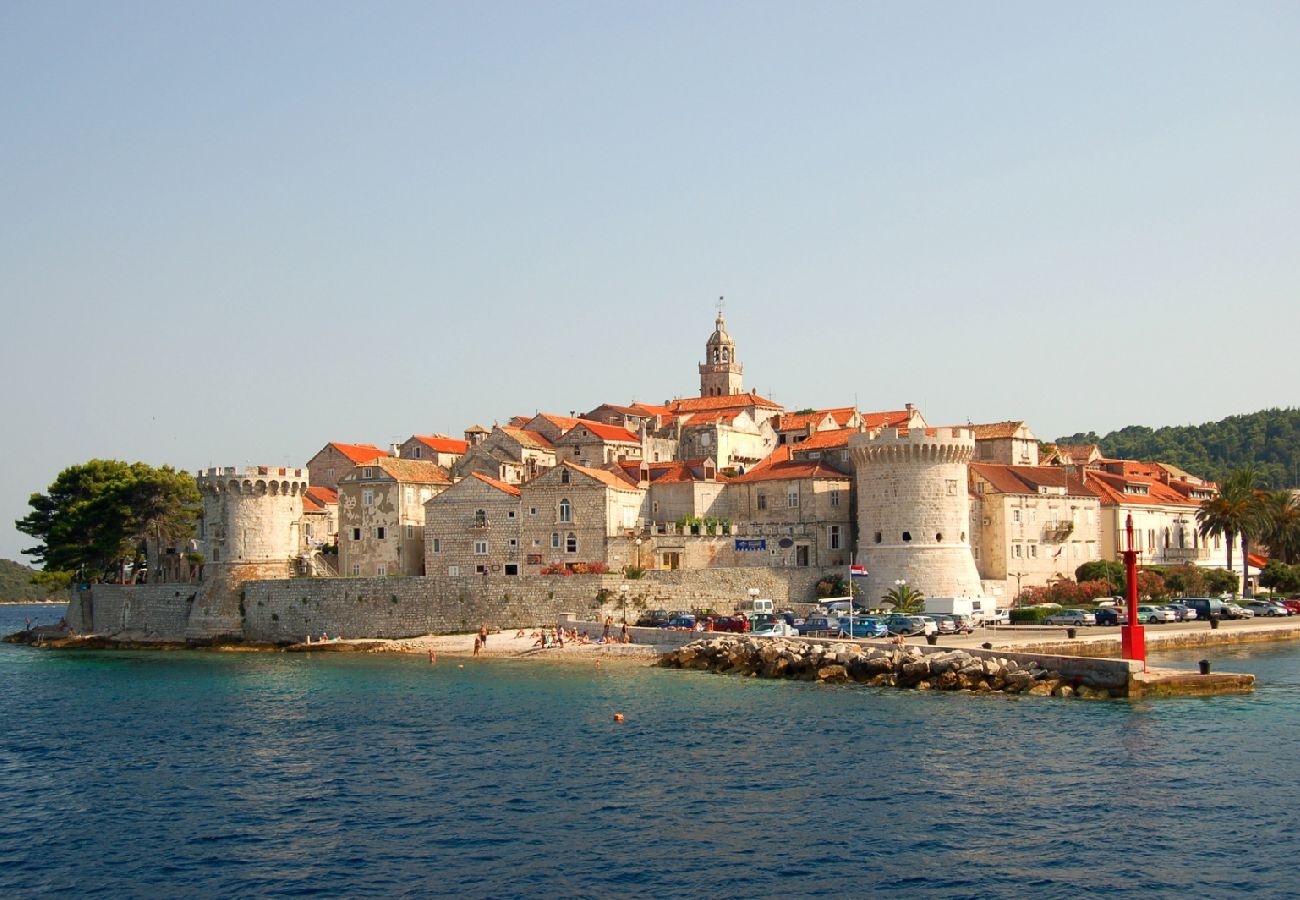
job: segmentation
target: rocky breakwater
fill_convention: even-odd
[[[697,641],[667,653],[660,658],[660,666],[746,676],[837,683],[854,683],[917,689],[1036,695],[1098,699],[1124,695],[1122,690],[1090,683],[1085,675],[1066,676],[1035,661],[966,650],[928,651],[916,646],[895,647],[797,639],[726,636]]]

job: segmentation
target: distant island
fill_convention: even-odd
[[[9,559],[0,559],[0,604],[41,603],[67,603],[66,591],[54,591],[32,583],[31,578],[37,572],[33,568]]]

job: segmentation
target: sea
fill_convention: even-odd
[[[419,656],[230,652],[50,651],[0,643],[0,896],[213,897],[249,896],[652,897],[1143,897],[1296,896],[1300,886],[1296,847],[1300,720],[1300,644],[1265,644],[1160,657],[1156,663],[1191,667],[1207,656],[1216,670],[1254,672],[1259,684],[1253,695],[1147,701],[1089,701],[933,693],[749,679],[613,663],[429,659]],[[59,619],[60,607],[0,607],[0,632]]]

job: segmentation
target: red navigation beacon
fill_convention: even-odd
[[[1122,659],[1137,660],[1143,662],[1143,671],[1146,671],[1146,654],[1144,628],[1139,622],[1138,611],[1137,566],[1137,552],[1134,548],[1133,519],[1130,513],[1126,520],[1127,549],[1122,552],[1126,569],[1127,585],[1126,595],[1128,624],[1121,627]]]

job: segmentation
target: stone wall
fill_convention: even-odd
[[[304,578],[238,582],[228,579],[205,581],[197,591],[193,585],[95,585],[92,591],[76,595],[66,614],[75,631],[132,639],[166,641],[223,639],[287,643],[325,632],[331,636],[396,638],[421,634],[468,632],[482,625],[505,629],[555,623],[564,612],[597,620],[610,613],[621,621],[624,608],[632,619],[643,609],[710,608],[730,613],[753,586],[780,605],[812,601],[817,570],[712,569],[705,571],[652,572],[637,580],[625,581],[618,575],[590,576],[510,577],[501,575],[314,579]]]

